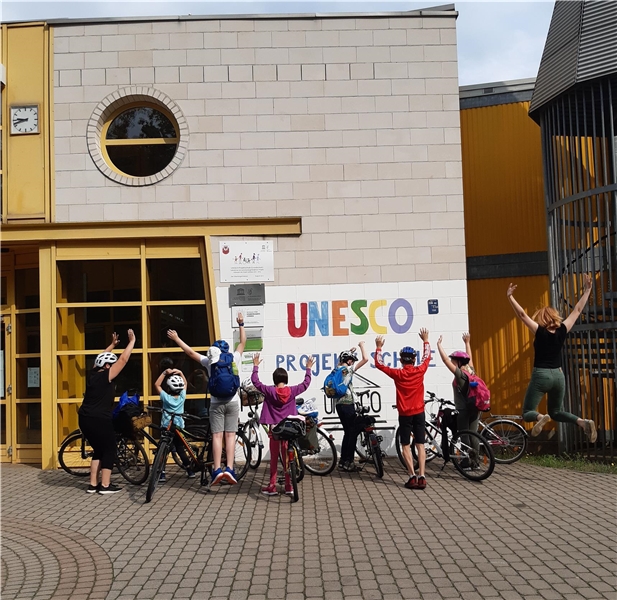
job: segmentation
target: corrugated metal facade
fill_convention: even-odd
[[[469,316],[472,347],[475,365],[478,372],[487,383],[492,395],[492,413],[520,415],[526,388],[530,378],[533,364],[533,342],[530,332],[515,315],[506,297],[506,292],[509,280],[502,278],[468,281]],[[516,297],[522,306],[530,311],[549,302],[548,277],[543,276],[517,278],[513,281],[518,285]],[[545,407],[545,400],[541,406]]]
[[[547,251],[547,244],[540,129],[528,116],[529,102],[515,102],[461,110],[461,123],[466,246],[468,258],[492,255],[515,255]],[[533,359],[532,341],[528,331],[515,316],[506,297],[506,288],[511,280],[518,285],[517,298],[526,309],[531,310],[549,301],[549,283],[547,275],[468,279],[469,316],[472,348],[477,370],[491,389],[493,401],[492,412],[496,414],[520,414],[526,387],[530,377]]]
[[[461,110],[463,182],[465,205],[466,256],[477,256],[542,251],[547,251],[547,240],[543,180],[540,129],[528,116],[529,101]]]

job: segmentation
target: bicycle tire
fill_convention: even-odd
[[[364,440],[364,433],[362,430],[358,435],[356,441],[355,451],[359,458],[361,462],[368,462],[369,458],[363,444]]]
[[[491,447],[483,437],[477,433],[469,430],[462,430],[449,441],[450,457],[456,470],[464,477],[473,481],[481,481],[487,478],[492,474],[495,464],[494,456]],[[478,448],[476,451],[472,439],[478,443]],[[469,443],[463,440],[464,435],[469,437]]]
[[[154,493],[159,482],[160,474],[164,470],[170,449],[170,441],[161,441],[154,459],[147,490],[145,503],[149,503],[152,500]]]
[[[377,477],[381,479],[384,475],[383,456],[380,444],[375,433],[368,433],[367,436],[367,444],[370,444],[372,460],[375,468]]]
[[[58,461],[63,470],[69,474],[75,476],[84,477],[90,475],[91,459],[93,451],[80,430],[76,430],[67,436],[61,445],[58,454]],[[88,458],[83,459],[82,452],[84,448]]]
[[[290,476],[293,492],[292,501],[293,503],[298,502],[299,498],[299,492],[298,485],[299,481],[298,476],[298,467],[295,459],[291,459],[289,467],[290,467]]]
[[[251,458],[249,464],[249,468],[253,470],[257,469],[260,465],[262,460],[262,450],[260,434],[257,429],[259,426],[251,422],[247,422],[244,426],[243,431],[248,440],[251,452]]]
[[[248,471],[251,459],[251,449],[247,438],[243,431],[240,428],[236,433],[234,452],[234,469],[236,476],[236,480],[239,481]],[[221,464],[223,468],[227,464],[225,444],[224,443],[221,458]],[[211,467],[209,469],[211,472]]]
[[[116,464],[121,474],[125,480],[134,485],[141,485],[147,480],[150,470],[150,463],[146,452],[142,444],[137,440],[133,440],[121,437],[117,443],[117,451]]]
[[[499,464],[511,464],[519,460],[526,452],[528,441],[528,437],[524,428],[516,422],[506,419],[499,419],[484,425],[485,427],[480,434],[487,440],[493,451],[495,462]]]
[[[426,464],[430,462],[435,459],[438,455],[433,448],[432,438],[429,436],[429,432],[425,432],[425,462]],[[419,464],[417,454],[416,446],[412,441],[411,445],[410,443],[412,456],[414,463],[414,469],[419,468]],[[403,465],[405,461],[401,461]]]
[[[304,466],[310,474],[320,476],[325,476],[331,473],[335,468],[337,460],[336,448],[334,442],[326,432],[320,428],[317,428],[318,444],[319,450],[312,454],[305,454],[302,458]]]

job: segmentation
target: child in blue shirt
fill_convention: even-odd
[[[163,410],[161,422],[161,427],[166,428],[169,424],[171,418],[167,411],[174,413],[183,413],[186,396],[187,381],[184,375],[180,370],[168,368],[161,373],[155,383],[155,389],[159,394]],[[179,437],[175,436],[174,441],[175,449],[182,461],[187,471],[188,478],[195,478],[194,472],[188,468],[189,460],[182,443]],[[174,416],[174,424],[178,427],[184,428],[184,419],[179,416]],[[160,476],[160,482],[166,482],[166,475],[164,469]],[[165,391],[162,386],[165,379],[164,384],[168,391]]]

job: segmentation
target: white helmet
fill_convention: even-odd
[[[169,389],[174,392],[178,392],[184,389],[185,386],[183,378],[179,375],[171,375],[167,380],[167,384]]]
[[[110,352],[103,352],[96,357],[94,365],[98,368],[103,368],[107,364],[114,364],[117,360],[117,356]]]

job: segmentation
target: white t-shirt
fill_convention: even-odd
[[[218,398],[211,395],[211,404],[225,404],[234,401],[241,402],[238,394],[236,391],[236,394],[230,398]],[[211,375],[211,366],[209,357],[206,355],[199,355],[201,365],[206,368],[209,379]],[[240,373],[241,365],[241,354],[238,352],[233,352],[233,360],[236,367],[238,373]]]

